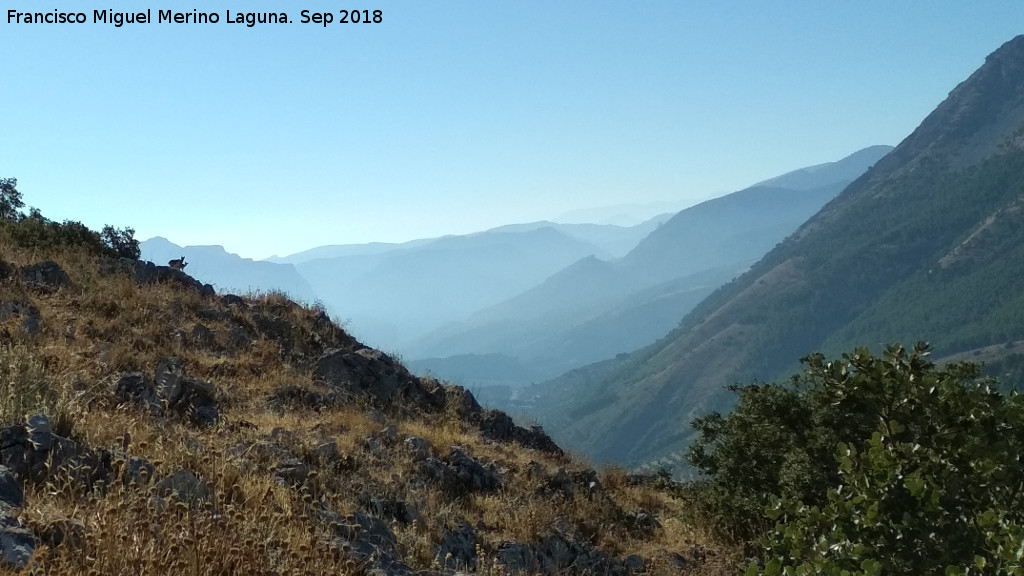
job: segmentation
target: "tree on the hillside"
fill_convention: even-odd
[[[135,230],[129,227],[122,229],[116,229],[109,225],[105,225],[100,234],[100,236],[106,246],[118,257],[128,258],[137,260],[141,254],[139,243],[134,237]]]
[[[17,189],[17,178],[0,178],[0,220],[16,220],[19,216],[19,211],[24,205],[21,194]]]

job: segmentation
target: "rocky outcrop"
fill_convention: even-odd
[[[51,471],[59,470],[64,463],[73,459],[82,463],[95,464],[96,457],[87,453],[74,441],[54,434],[48,417],[42,414],[38,414],[29,418],[27,424],[7,427],[0,430],[0,462],[16,477],[22,479],[36,479],[44,477]],[[80,478],[91,483],[92,478]]]
[[[562,451],[540,426],[532,426],[528,429],[516,425],[510,416],[503,412],[496,410],[489,410],[473,416],[482,434],[486,438],[501,442],[516,442],[526,447],[554,454],[562,454]]]
[[[385,522],[377,518],[357,512],[344,517],[332,511],[326,510],[320,512],[322,520],[333,528],[332,544],[339,553],[367,567],[365,574],[379,574],[383,576],[410,576],[415,572],[399,559],[401,551],[394,533]]]
[[[165,498],[175,498],[179,501],[191,506],[196,506],[210,500],[211,494],[209,486],[189,470],[179,469],[170,476],[163,479],[156,483],[156,495]]]
[[[21,570],[27,566],[35,549],[35,539],[31,531],[22,525],[15,511],[23,506],[23,490],[12,472],[4,466],[0,466],[0,561],[8,568],[15,570]]]
[[[128,275],[137,283],[141,285],[148,285],[162,283],[172,283],[183,287],[197,290],[201,295],[211,297],[217,293],[211,284],[202,284],[184,272],[167,266],[158,266],[153,263],[125,258],[107,261],[102,266],[107,273],[124,273]]]
[[[492,492],[498,490],[501,485],[500,477],[494,464],[484,465],[469,456],[460,447],[453,447],[444,461],[429,457],[419,463],[420,473],[429,480],[439,485],[448,493],[456,496],[474,492]]]
[[[598,549],[588,542],[579,539],[556,527],[551,529],[547,535],[534,544],[525,544],[513,542],[506,543],[499,547],[496,557],[497,563],[506,573],[513,575],[542,574],[549,576],[557,574],[603,574],[613,576],[626,576],[629,572],[623,561]]]
[[[152,382],[139,373],[130,373],[121,375],[115,384],[115,393],[121,400],[141,406],[155,416],[173,416],[202,427],[215,424],[220,416],[215,401],[215,391],[212,384],[192,379],[186,377],[181,360],[177,358],[165,358],[159,361]]]
[[[314,367],[314,378],[329,387],[353,397],[368,399],[373,404],[379,407],[403,407],[429,412],[436,412],[446,403],[443,389],[439,385],[430,390],[424,386],[422,380],[409,373],[404,367],[382,352],[369,348],[362,348],[355,351],[340,349],[331,350],[319,358]]]
[[[456,569],[469,570],[475,568],[477,563],[477,554],[476,550],[477,540],[475,530],[467,523],[463,521],[457,529],[448,529],[444,531],[443,539],[436,556],[439,564],[446,569]]]
[[[28,266],[21,270],[21,277],[23,282],[31,289],[38,292],[46,294],[51,293],[63,288],[71,287],[72,283],[70,276],[55,262],[51,261],[46,261]]]
[[[9,300],[0,302],[0,322],[5,322],[14,319],[21,319],[19,326],[24,334],[32,338],[38,335],[41,329],[42,321],[41,315],[39,309],[34,305],[28,302],[22,301],[13,301]]]

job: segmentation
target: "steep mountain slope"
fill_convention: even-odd
[[[192,276],[221,290],[242,293],[259,290],[263,291],[280,290],[295,299],[311,303],[317,300],[316,292],[291,264],[256,261],[226,252],[222,246],[193,246],[181,247],[161,237],[156,237],[140,243],[141,258],[164,266],[169,260],[179,258],[184,255],[188,263],[187,270]]]
[[[821,207],[851,181],[892,148],[876,145],[836,162],[797,170],[772,179],[772,186],[756,186],[685,209],[657,228],[621,260],[609,261],[591,257],[576,262],[534,288],[507,301],[477,313],[466,321],[437,330],[403,348],[403,354],[416,358],[495,353],[515,356],[548,377],[617,353],[628,352],[650,343],[675,326],[685,313],[717,287],[738,275]],[[425,363],[443,377],[460,377],[450,362]]]
[[[690,437],[688,421],[710,409],[727,407],[731,400],[722,387],[735,382],[778,378],[795,366],[795,359],[819,349],[838,350],[853,343],[870,345],[902,339],[933,340],[940,356],[960,349],[1024,337],[1024,303],[1020,288],[1024,278],[1024,237],[1019,218],[1024,182],[1024,37],[1018,37],[998,49],[897,147],[741,277],[717,291],[689,314],[677,330],[637,354],[569,375],[540,389],[537,416],[570,446],[586,450],[599,460],[635,463],[685,447]],[[560,403],[569,408],[560,412],[540,408]]]

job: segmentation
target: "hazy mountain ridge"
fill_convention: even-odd
[[[940,343],[939,354],[955,353],[955,345],[976,346],[987,339],[1005,340],[1024,336],[1024,315],[1018,280],[1023,276],[1020,229],[1007,226],[1002,240],[968,265],[943,271],[940,261],[1000,211],[1012,214],[1024,187],[1024,37],[1017,37],[987,58],[985,64],[955,90],[908,138],[736,281],[724,286],[697,307],[671,335],[631,357],[570,375],[538,389],[543,407],[582,397],[562,412],[575,414],[571,420],[549,411],[537,414],[561,441],[601,459],[633,464],[684,447],[691,435],[687,422],[710,409],[728,407],[732,399],[722,388],[729,383],[778,378],[795,366],[795,359],[821,348],[838,349],[852,342],[888,342],[917,334]],[[600,394],[615,394],[616,400],[584,411],[577,408]],[[942,319],[923,326],[915,323],[925,317]],[[943,336],[945,330],[959,331],[957,338]]]
[[[321,296],[322,301],[337,315],[351,320],[351,329],[361,337],[382,345],[398,348],[401,341],[417,336],[455,318],[459,318],[525,290],[571,262],[598,252],[598,248],[550,227],[543,227],[523,232],[487,232],[475,235],[444,237],[411,249],[393,251],[378,255],[363,255],[314,260],[298,263],[297,268]]]
[[[878,145],[858,152],[839,161],[790,172],[771,180],[776,186],[755,186],[687,208],[659,226],[622,259],[608,261],[589,256],[556,273],[541,284],[509,300],[479,312],[463,322],[437,330],[406,347],[404,352],[414,358],[438,358],[435,368],[442,377],[457,377],[459,372],[444,372],[453,365],[439,359],[456,355],[498,353],[515,355],[548,376],[615,354],[631,351],[650,343],[675,326],[681,317],[715,288],[735,277],[838,193],[841,188],[892,148]],[[824,180],[833,183],[820,188],[807,187]]]

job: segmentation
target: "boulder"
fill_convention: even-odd
[[[158,496],[166,498],[174,496],[180,501],[191,506],[199,505],[209,500],[211,493],[209,487],[191,471],[180,469],[170,476],[159,481],[156,485],[156,492]]]
[[[150,382],[141,373],[127,373],[120,376],[115,385],[115,394],[124,401],[134,403],[141,406],[155,416],[174,416],[202,427],[211,426],[219,420],[219,413],[215,400],[215,390],[212,384],[192,379],[186,377],[181,360],[177,358],[163,358],[158,363],[154,376],[154,381]]]
[[[417,437],[407,437],[404,443],[407,449],[412,453],[414,461],[421,462],[429,458],[433,452],[433,448],[427,440]]]
[[[17,268],[15,265],[0,259],[0,281],[3,281],[7,279],[15,276],[17,272]]]
[[[38,335],[41,329],[42,318],[39,309],[30,303],[26,302],[5,301],[0,303],[0,322],[11,320],[13,318],[20,318],[21,322],[20,326],[23,332],[32,339]]]
[[[0,465],[0,511],[4,511],[16,508],[21,508],[24,503],[24,494],[21,485],[10,469],[5,466]]]
[[[21,525],[16,518],[9,516],[0,516],[0,558],[6,566],[18,572],[27,567],[35,548],[35,536],[29,529]]]
[[[54,261],[46,261],[28,266],[21,270],[22,281],[30,288],[39,292],[46,293],[51,293],[63,288],[67,288],[71,286],[71,279],[65,271]]]
[[[216,339],[214,333],[209,328],[202,324],[198,323],[193,326],[191,334],[192,341],[199,347],[210,351],[216,347]]]
[[[445,570],[452,569],[473,569],[477,563],[476,544],[476,533],[468,523],[463,522],[456,530],[445,529],[443,539],[436,555],[438,561]]]
[[[415,506],[403,500],[392,499],[374,496],[367,493],[363,493],[358,497],[357,501],[364,511],[378,518],[394,520],[402,524],[409,524],[416,521],[419,517],[419,513]]]

